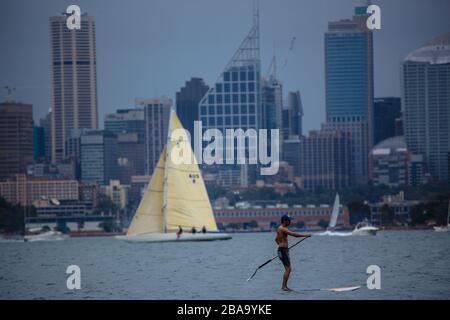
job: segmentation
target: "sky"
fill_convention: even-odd
[[[117,109],[134,107],[135,97],[147,98],[165,95],[175,100],[175,93],[192,77],[202,77],[208,85],[212,85],[252,26],[252,11],[254,0],[39,0],[0,0],[0,101],[7,97],[4,86],[16,87],[15,100],[33,104],[35,121],[42,118],[51,106],[51,79],[48,17],[61,14],[69,4],[78,4],[82,11],[95,17],[96,23],[99,126],[103,127],[104,115]],[[304,108],[304,125],[305,131],[319,128],[325,118],[324,37],[329,22],[353,17],[353,7],[364,5],[367,1],[359,0],[259,0],[261,43],[262,74],[266,74],[275,49],[278,65],[278,77],[282,81],[285,95],[289,91],[300,90]],[[381,9],[381,29],[374,32],[375,97],[401,96],[399,74],[401,63],[406,55],[434,37],[450,31],[450,0],[373,0]],[[296,38],[293,49],[289,50],[291,39]]]

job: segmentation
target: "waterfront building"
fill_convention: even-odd
[[[318,206],[314,205],[295,205],[291,206],[285,205],[266,205],[265,207],[257,205],[246,205],[248,206],[217,208],[214,209],[214,215],[218,225],[221,228],[226,228],[230,225],[237,225],[243,229],[247,229],[253,225],[262,230],[271,230],[279,226],[280,220],[283,215],[287,214],[294,219],[294,223],[298,222],[303,222],[305,228],[312,229],[321,229],[317,226],[321,220],[328,222],[331,216],[332,207],[325,205]],[[347,207],[341,206],[336,225],[345,227],[349,226],[349,213]]]
[[[119,180],[110,180],[108,185],[104,186],[103,191],[103,193],[111,199],[111,200],[118,208],[123,209],[125,208],[128,202],[128,196],[129,186],[121,184]]]
[[[420,203],[420,201],[412,200],[406,200],[404,197],[404,193],[402,190],[399,194],[395,195],[386,195],[382,197],[381,201],[374,203],[369,203],[370,210],[371,216],[371,223],[375,225],[390,224],[406,224],[411,221],[410,214],[411,208]]]
[[[72,180],[52,178],[30,178],[23,174],[18,174],[4,182],[0,182],[0,195],[10,203],[31,205],[34,201],[42,199],[73,200],[79,200],[79,182],[76,180]]]

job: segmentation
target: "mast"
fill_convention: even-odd
[[[447,221],[447,226],[449,226],[450,212],[450,193],[449,195],[449,204],[448,208]]]
[[[172,120],[172,116],[173,110],[171,110],[170,113],[168,131],[166,146],[165,155],[164,169],[163,188],[163,204],[162,208],[163,224],[163,233],[167,233],[167,200],[167,187],[168,171],[169,151],[171,135]]]

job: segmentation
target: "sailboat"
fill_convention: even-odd
[[[336,226],[338,216],[340,207],[340,202],[339,195],[340,194],[336,193],[335,199],[332,212],[331,218],[329,222],[329,225],[327,229],[328,230],[335,228]]]
[[[441,226],[435,226],[434,229],[437,232],[446,232],[450,231],[450,220],[449,222],[450,216],[450,197],[449,199],[449,203],[447,217],[447,225]]]
[[[326,231],[318,233],[317,235],[321,235],[340,236],[348,236],[352,234],[348,232],[337,232],[333,230],[336,226],[340,208],[340,200],[339,195],[337,192],[336,194],[333,206],[332,212],[328,226]]]
[[[182,241],[203,241],[232,239],[230,235],[219,232],[203,180],[188,138],[175,112],[171,110],[167,142],[162,152],[151,179],[129,227],[126,235],[115,237],[129,242],[159,242]],[[179,161],[178,155],[185,159],[190,159],[190,161]]]

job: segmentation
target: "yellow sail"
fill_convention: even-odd
[[[159,233],[163,232],[163,217],[162,213],[163,199],[163,188],[165,157],[165,150],[163,150],[146,191],[143,196],[127,232],[127,235],[134,235],[148,233]]]
[[[190,228],[194,227],[198,230],[204,226],[209,231],[217,231],[217,227],[211,206],[201,173],[195,159],[190,143],[185,134],[179,129],[183,129],[182,125],[175,112],[172,112],[171,117],[169,151],[167,193],[166,226],[168,231],[173,230],[177,230],[180,225],[183,228]],[[190,160],[189,164],[174,160],[175,156],[179,156],[186,160]]]
[[[175,112],[171,112],[168,145],[168,163],[165,162],[166,147],[163,151],[154,172],[147,190],[144,195],[128,230],[127,235],[134,235],[148,233],[158,233],[175,231],[180,227],[187,229],[194,227],[199,230],[204,227],[209,231],[217,231],[217,227],[204,183],[187,136],[181,132],[183,128]],[[182,163],[174,158],[180,155],[185,159],[190,159],[190,163]],[[164,175],[166,169],[167,182],[164,189]],[[165,202],[166,208],[162,210]]]

